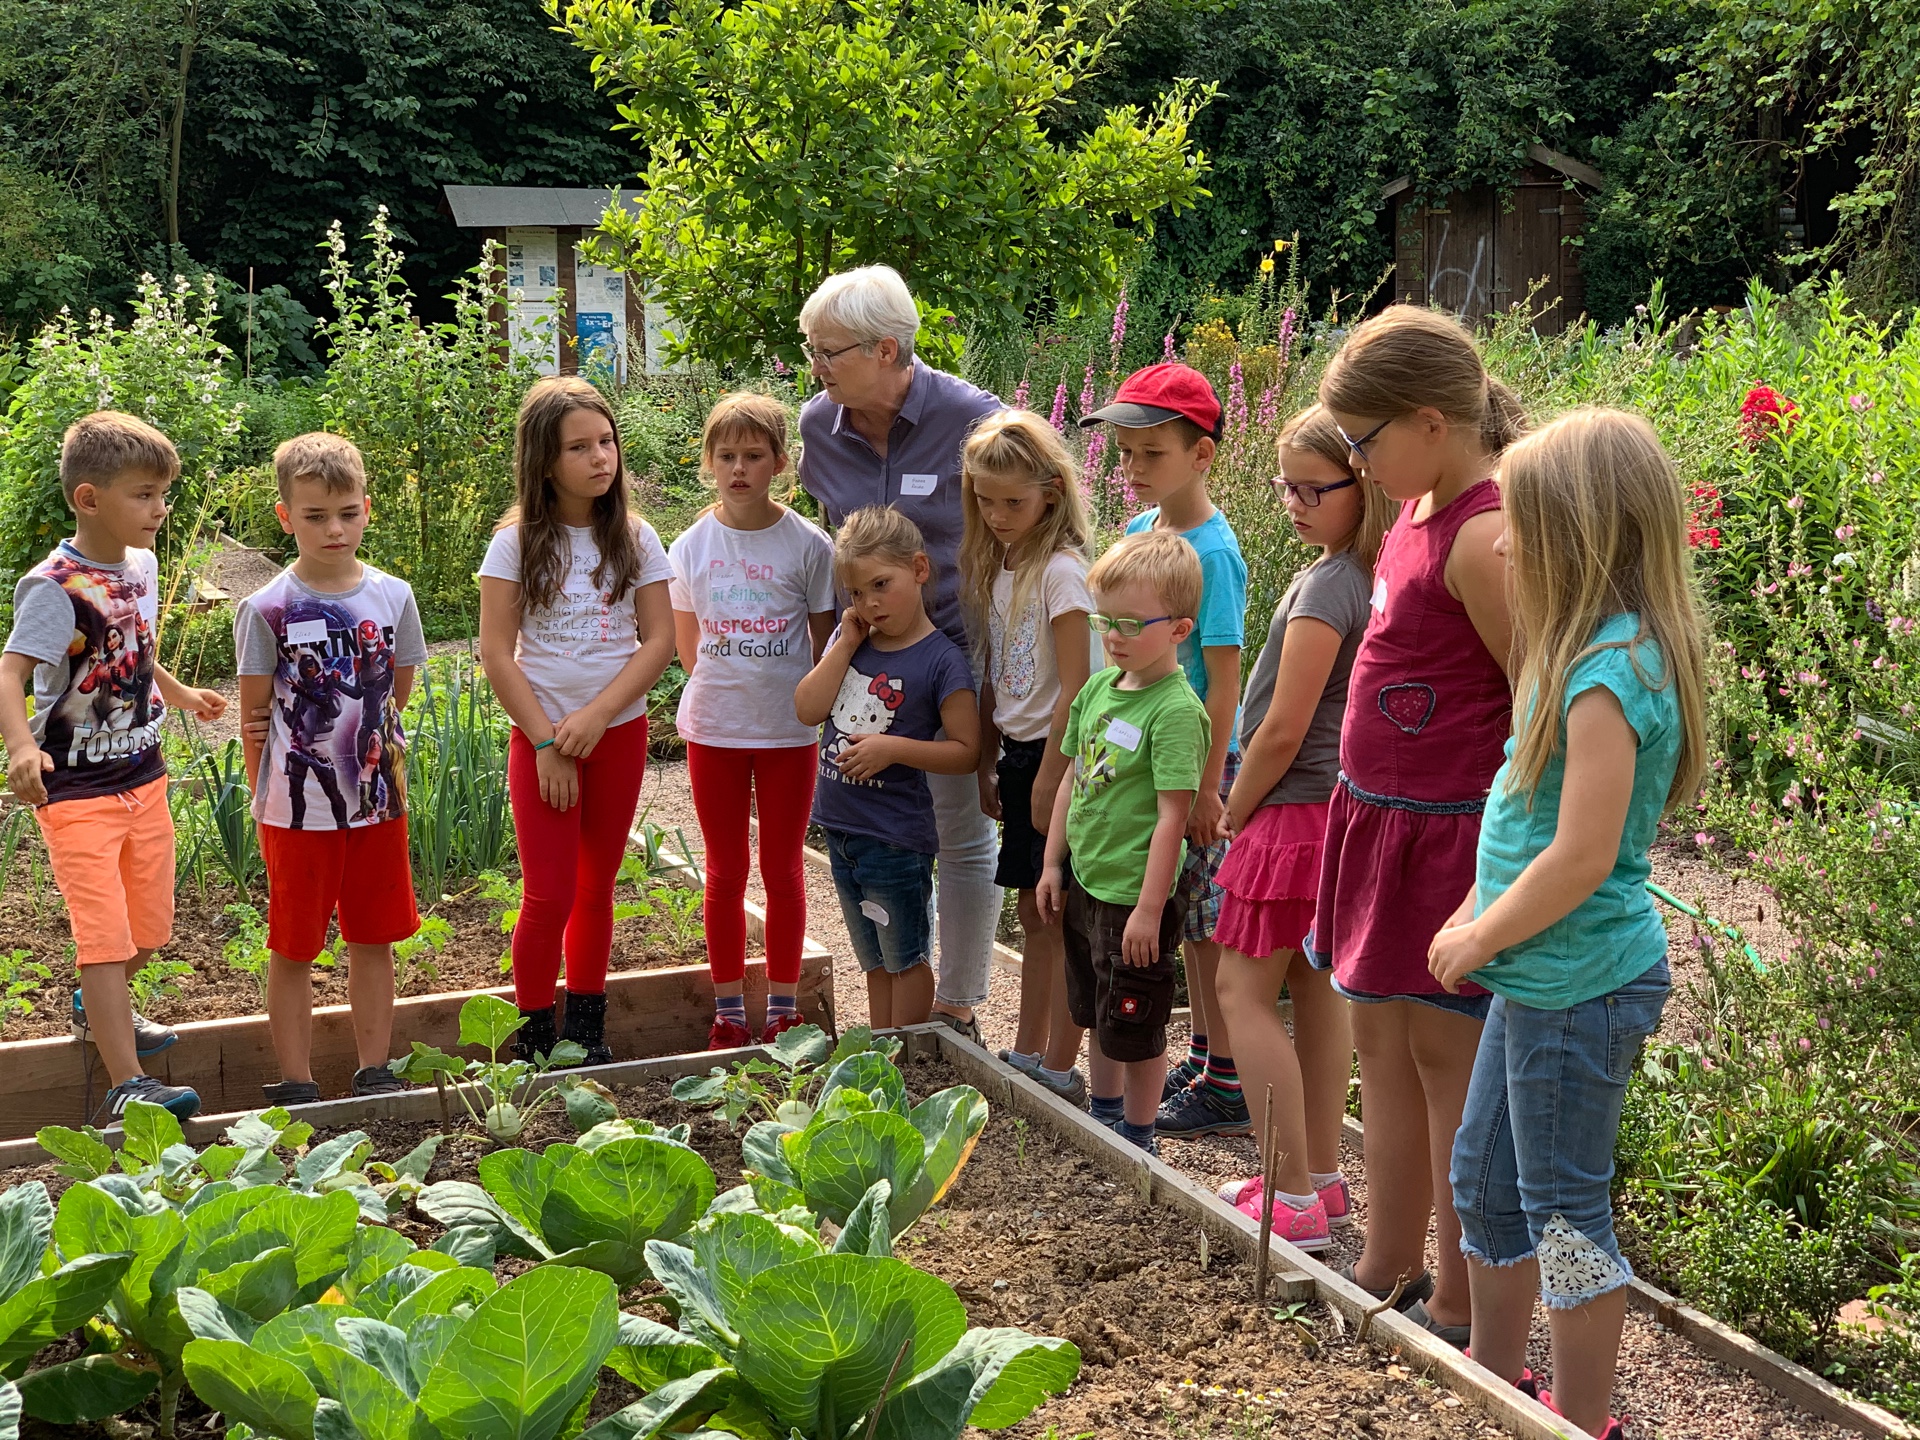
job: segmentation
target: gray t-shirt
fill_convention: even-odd
[[[1340,731],[1347,703],[1349,675],[1367,623],[1371,578],[1350,552],[1337,552],[1298,573],[1276,608],[1267,639],[1248,680],[1242,704],[1240,739],[1243,753],[1271,706],[1286,628],[1295,618],[1312,618],[1331,626],[1343,640],[1311,721],[1291,766],[1260,805],[1322,802],[1330,798],[1339,770]]]

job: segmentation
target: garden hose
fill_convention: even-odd
[[[1738,928],[1707,914],[1697,907],[1682,900],[1652,881],[1645,883],[1646,890],[1660,900],[1733,943],[1739,944],[1756,972],[1764,975],[1767,967],[1757,952]]]

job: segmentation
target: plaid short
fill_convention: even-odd
[[[1203,848],[1188,846],[1175,892],[1186,907],[1181,937],[1182,941],[1207,941],[1213,938],[1224,893],[1215,878],[1227,854],[1229,841],[1223,839]],[[1227,752],[1219,792],[1224,802],[1240,769],[1241,756],[1237,749]]]

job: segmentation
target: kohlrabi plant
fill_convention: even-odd
[[[968,1329],[966,1310],[948,1284],[890,1255],[889,1186],[880,1180],[853,1206],[831,1250],[793,1213],[770,1214],[756,1208],[748,1186],[726,1194],[683,1244],[654,1240],[647,1247],[649,1265],[678,1308],[678,1329],[635,1316],[622,1316],[608,1366],[680,1415],[738,1435],[808,1440],[958,1440],[965,1428],[1002,1429],[1025,1419],[1047,1394],[1065,1390],[1077,1375],[1081,1356],[1071,1343],[1010,1328]]]
[[[18,1380],[37,1351],[95,1318],[137,1259],[130,1253],[76,1253],[62,1263],[49,1259],[55,1212],[45,1186],[38,1181],[12,1187],[0,1200],[0,1374]],[[22,1400],[15,1384],[0,1386],[0,1436],[11,1422],[16,1435]],[[150,1374],[127,1374],[127,1389],[135,1402],[151,1391],[156,1379]]]
[[[586,1133],[577,1144],[551,1144],[541,1154],[520,1148],[495,1151],[478,1162],[479,1184],[450,1180],[427,1187],[416,1202],[420,1210],[443,1225],[485,1227],[500,1252],[539,1262],[599,1270],[625,1287],[647,1278],[645,1243],[656,1238],[678,1239],[706,1212],[717,1191],[713,1171],[702,1157],[684,1144],[685,1128],[657,1135],[645,1122],[615,1120]]]
[[[500,1053],[523,1022],[518,1009],[497,996],[481,994],[469,998],[460,1009],[460,1044],[485,1048],[488,1059],[463,1061],[416,1040],[408,1054],[391,1062],[389,1067],[400,1079],[455,1092],[470,1117],[498,1144],[507,1145],[518,1139],[534,1116],[550,1102],[561,1100],[577,1129],[585,1131],[615,1115],[611,1094],[595,1081],[565,1077],[536,1094],[536,1081],[550,1069],[578,1065],[588,1052],[574,1041],[560,1040],[549,1055],[535,1057],[534,1061],[499,1059]]]
[[[244,1317],[195,1302],[191,1307],[195,1336],[185,1348],[185,1363],[197,1394],[227,1417],[231,1440],[551,1440],[651,1440],[670,1431],[680,1437],[722,1375],[719,1367],[654,1387],[651,1394],[582,1431],[605,1360],[622,1336],[615,1283],[605,1275],[570,1267],[545,1267],[523,1274],[497,1290],[486,1272],[455,1271],[435,1276],[404,1296],[381,1317],[350,1305],[312,1305],[254,1327]],[[727,1440],[716,1432],[700,1431],[709,1440]]]
[[[831,1045],[822,1028],[805,1023],[783,1032],[767,1049],[767,1059],[754,1058],[737,1062],[731,1070],[716,1066],[705,1077],[687,1077],[673,1084],[671,1093],[674,1099],[693,1105],[717,1107],[731,1129],[749,1115],[803,1127],[814,1113],[809,1097],[819,1088],[824,1068],[857,1054],[870,1052],[890,1060],[902,1044],[896,1037],[876,1041],[869,1026],[854,1027],[843,1034],[837,1045]]]
[[[800,1125],[777,1119],[754,1124],[743,1140],[743,1162],[764,1207],[776,1211],[799,1203],[841,1225],[877,1181],[889,1182],[892,1234],[900,1234],[946,1194],[969,1157],[988,1119],[988,1106],[972,1086],[953,1086],[911,1106],[899,1070],[879,1051],[860,1051],[842,1058],[827,1075],[816,1107]]]

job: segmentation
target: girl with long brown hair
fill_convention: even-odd
[[[631,512],[617,422],[605,399],[586,381],[566,375],[537,381],[519,409],[515,451],[516,504],[501,518],[480,568],[482,659],[495,692],[513,722],[507,774],[525,890],[512,945],[516,999],[524,1019],[514,1046],[523,1059],[551,1053],[559,1037],[581,1044],[591,1064],[612,1059],[604,1040],[605,982],[613,922],[613,889],[638,801],[647,750],[646,696],[673,655],[668,557],[652,527]],[[564,1036],[556,1034],[556,988],[564,951],[567,993]]]

